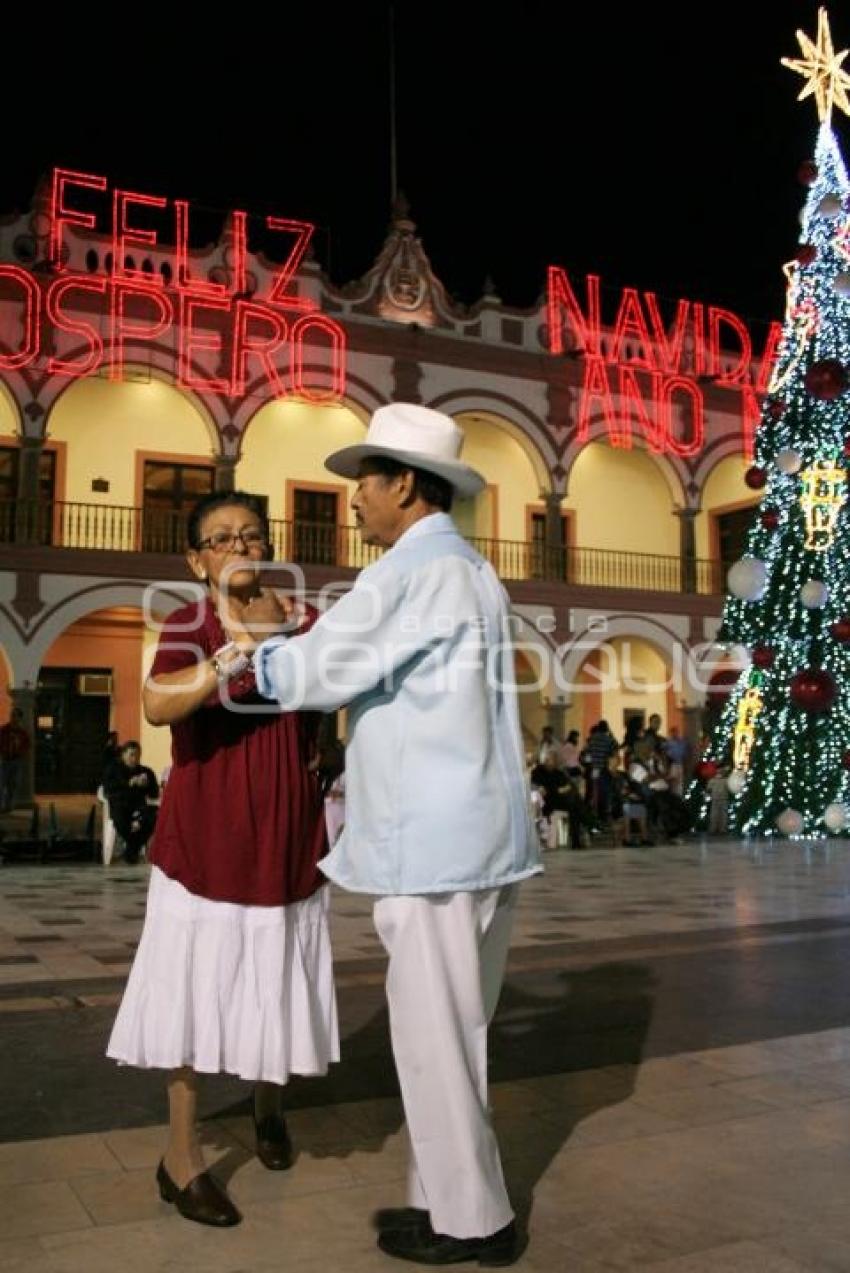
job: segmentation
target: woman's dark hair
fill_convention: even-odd
[[[574,744],[579,740],[580,736],[579,731],[574,729],[569,732],[568,736],[567,741]]]
[[[368,456],[364,461],[364,467],[368,465],[368,471],[389,479],[396,477],[407,471],[413,472],[414,477],[413,495],[445,512],[450,512],[453,503],[454,489],[447,480],[437,475],[384,456]]]
[[[207,515],[219,508],[235,506],[243,507],[256,515],[259,521],[265,538],[270,541],[270,525],[264,502],[257,496],[248,492],[234,490],[213,492],[200,498],[190,511],[187,522],[187,537],[189,546],[195,550],[199,549],[201,537],[200,530],[202,522]]]

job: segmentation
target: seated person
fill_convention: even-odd
[[[643,783],[648,774],[644,767],[636,763],[631,766],[628,773],[619,768],[619,759],[615,754],[610,761],[612,788],[612,815],[615,832],[615,842],[627,845],[649,845],[653,843],[649,836],[647,797]],[[637,825],[641,839],[632,838],[631,830],[633,823]]]
[[[104,793],[109,803],[109,815],[125,844],[125,862],[132,864],[138,862],[140,854],[153,832],[156,820],[156,808],[148,802],[158,799],[159,785],[153,771],[140,763],[141,749],[138,741],[130,740],[121,746],[118,762],[104,776]]]
[[[567,813],[570,827],[570,842],[575,847],[580,847],[582,842],[581,828],[588,820],[588,814],[577,788],[566,772],[558,767],[558,757],[554,752],[550,752],[542,763],[535,765],[531,772],[530,779],[532,786],[540,789],[543,796],[542,811],[544,818],[549,818],[554,811],[563,811]]]

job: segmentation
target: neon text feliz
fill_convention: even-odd
[[[568,324],[584,357],[584,374],[575,441],[587,442],[593,417],[601,413],[611,446],[630,450],[634,423],[641,429],[651,450],[690,458],[701,451],[705,442],[704,399],[699,380],[708,377],[715,385],[740,390],[744,454],[752,456],[755,429],[761,418],[759,395],[766,393],[783,328],[776,321],[770,325],[756,380],[750,374],[753,361],[752,344],[747,326],[731,311],[680,299],[671,331],[664,326],[654,292],[643,293],[643,306],[636,288],[623,288],[609,345],[602,347],[599,276],[586,276],[586,308],[582,310],[564,269],[552,265],[548,271],[547,305],[550,352],[564,353],[564,327]],[[673,406],[686,408],[679,414],[687,421],[684,437],[674,428]],[[727,348],[721,350],[721,340],[732,335],[738,347],[730,362]],[[687,373],[683,369],[687,337],[691,335],[692,361]],[[613,366],[617,370],[613,389],[608,369]],[[647,402],[656,406],[653,416]]]
[[[341,325],[320,311],[316,301],[289,290],[315,229],[310,223],[267,216],[266,228],[292,237],[288,258],[272,273],[265,295],[247,293],[247,213],[232,212],[228,284],[192,276],[189,249],[190,206],[185,200],[174,200],[173,289],[161,274],[137,269],[127,257],[130,250],[158,248],[158,231],[132,226],[134,208],[167,209],[167,198],[114,189],[112,193],[112,259],[109,274],[83,274],[67,270],[64,226],[96,229],[96,214],[68,207],[70,191],[75,187],[107,193],[107,177],[54,168],[49,209],[49,262],[54,278],[44,286],[28,271],[15,265],[0,265],[0,284],[23,302],[22,338],[18,349],[0,355],[0,369],[24,368],[40,356],[46,326],[77,341],[62,357],[53,351],[47,362],[47,373],[81,377],[95,373],[105,360],[104,339],[96,323],[85,320],[80,309],[109,309],[110,379],[122,380],[128,344],[158,340],[176,323],[178,330],[178,383],[184,387],[238,398],[257,386],[248,369],[259,370],[276,398],[296,394],[312,402],[338,401],[345,389],[345,334]],[[330,365],[322,383],[310,383],[305,345],[326,344]],[[225,361],[228,374],[211,376],[203,365],[211,356]]]

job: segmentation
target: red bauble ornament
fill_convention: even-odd
[[[850,750],[844,751],[841,761],[842,767],[850,771]]]
[[[837,688],[834,680],[830,673],[823,669],[805,668],[793,676],[789,682],[789,695],[794,705],[809,713],[818,713],[828,710],[836,698]]]
[[[814,161],[809,159],[802,162],[799,166],[797,172],[798,179],[802,185],[811,185],[816,179],[818,172],[817,166]]]
[[[778,511],[769,507],[760,513],[760,520],[763,527],[770,531],[776,530],[780,521],[780,515]]]
[[[844,442],[843,446],[843,450],[845,457],[850,458],[850,436]]]
[[[845,616],[840,618],[830,625],[829,630],[830,634],[837,642],[842,643],[850,642],[850,616]]]
[[[786,410],[787,404],[784,399],[771,399],[767,405],[767,414],[771,420],[776,421],[780,419]]]
[[[806,266],[812,263],[817,257],[817,249],[813,244],[807,243],[799,245],[795,255],[797,261],[801,266]]]
[[[772,667],[776,657],[775,652],[770,646],[758,645],[752,649],[752,661],[755,666],[760,669],[767,669]]]
[[[709,760],[702,760],[697,763],[695,767],[695,772],[697,777],[706,782],[717,775],[719,767],[715,761]]]
[[[745,483],[752,489],[760,489],[764,487],[767,481],[767,472],[764,468],[754,465],[745,472],[744,477]]]
[[[805,374],[804,381],[806,389],[813,397],[823,400],[830,401],[836,398],[843,392],[847,385],[847,374],[844,366],[838,359],[823,359],[814,363]]]

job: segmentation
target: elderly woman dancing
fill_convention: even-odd
[[[188,521],[188,564],[209,595],[169,616],[143,695],[147,721],[171,727],[173,762],[149,856],[152,868],[144,930],[108,1047],[108,1055],[122,1064],[168,1070],[169,1136],[156,1176],[161,1195],[191,1221],[220,1226],[236,1224],[242,1217],[225,1190],[206,1170],[196,1124],[197,1074],[224,1072],[253,1081],[257,1153],[266,1167],[280,1170],[292,1164],[292,1147],[281,1111],[280,1093],[290,1074],[321,1075],[338,1056],[338,1035],[327,912],[327,887],[315,864],[326,848],[321,788],[310,765],[317,717],[283,711],[258,694],[248,658],[230,638],[243,608],[259,591],[259,566],[269,555],[269,526],[258,499],[239,491],[209,495],[196,505]],[[316,616],[287,605],[291,631],[305,631]]]

